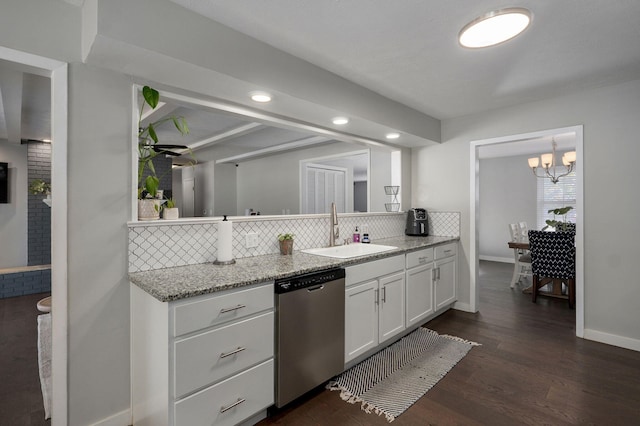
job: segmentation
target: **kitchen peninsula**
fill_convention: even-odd
[[[346,306],[335,306],[339,310],[346,310],[347,326],[363,328],[357,335],[378,335],[378,315],[376,307],[374,324],[361,318],[372,318],[369,312],[355,312],[360,303],[350,304],[350,295],[368,297],[367,292],[358,290],[372,282],[384,284],[385,277],[393,277],[396,305],[390,311],[394,317],[394,329],[363,344],[346,337],[345,368],[396,340],[434,316],[449,308],[455,300],[457,236],[439,236],[417,237],[400,236],[376,240],[376,243],[397,247],[381,253],[342,259],[320,256],[294,251],[293,255],[270,254],[236,259],[233,265],[196,264],[130,273],[131,290],[132,344],[132,399],[133,417],[136,424],[173,425],[187,424],[192,425],[204,424],[203,419],[218,424],[253,423],[266,416],[266,409],[274,404],[275,310],[273,280],[312,272],[344,267],[347,274]],[[436,302],[439,274],[435,272],[438,253],[444,253],[443,247],[452,261],[447,280],[444,303]],[[429,288],[419,309],[414,309],[417,287]],[[425,273],[417,281],[412,274],[423,263]]]

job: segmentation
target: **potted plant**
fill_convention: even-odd
[[[145,107],[156,108],[159,102],[159,91],[145,85],[142,90],[143,102],[140,112],[138,127],[139,128],[138,139],[138,220],[152,220],[159,219],[160,208],[162,200],[157,196],[160,183],[152,160],[157,156],[163,154],[177,155],[168,149],[189,149],[185,146],[177,145],[160,145],[156,131],[161,124],[171,121],[182,136],[189,134],[189,128],[183,116],[168,116],[146,125],[142,124]]]
[[[40,179],[34,179],[29,186],[29,193],[33,195],[45,194],[45,195],[49,196],[51,192],[51,184]]]
[[[288,233],[280,234],[278,236],[280,251],[281,255],[291,255],[293,251],[293,246],[294,234]]]
[[[176,208],[175,201],[173,198],[168,198],[163,206],[163,219],[168,220],[174,220],[179,218],[179,210],[177,206]]]
[[[572,205],[559,208],[553,209],[548,210],[548,213],[553,213],[555,219],[551,220],[547,220],[544,222],[548,225],[542,228],[543,231],[550,227],[554,228],[557,231],[568,231],[573,229],[573,224],[566,221],[566,214],[573,209]],[[564,217],[562,221],[556,220],[556,215],[560,215]]]

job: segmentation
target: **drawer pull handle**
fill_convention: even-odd
[[[449,249],[450,250],[444,250],[444,253],[449,253],[453,251]]]
[[[221,353],[220,355],[220,359],[222,359],[233,355],[243,351],[247,348],[243,347],[238,347],[238,348],[230,352],[226,353]]]
[[[221,309],[220,313],[226,313],[241,309],[242,308],[246,307],[246,305],[240,304],[236,306],[231,308],[225,308]]]
[[[426,257],[419,257],[418,259],[420,263],[422,263],[426,262],[428,258]]]
[[[239,398],[237,401],[230,405],[226,407],[222,406],[220,410],[220,413],[223,413],[239,405],[244,402],[245,402],[245,399],[243,398]]]

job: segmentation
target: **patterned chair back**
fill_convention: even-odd
[[[549,232],[543,231],[531,230],[528,232],[532,264],[532,271],[533,275],[540,277],[558,278],[567,279],[575,277],[575,231],[557,232]]]

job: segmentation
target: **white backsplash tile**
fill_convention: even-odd
[[[170,223],[163,220],[151,223],[136,223],[129,226],[129,271],[134,272],[210,262],[216,260],[217,244],[217,222]],[[327,246],[329,237],[329,215],[278,218],[270,217],[252,219],[244,218],[235,220],[233,224],[233,256],[239,258],[275,253],[279,251],[277,235],[281,233],[295,233],[294,250]],[[361,233],[368,229],[371,242],[375,243],[377,239],[396,237],[404,234],[406,214],[379,214],[339,215],[339,242],[351,237],[357,225]],[[460,212],[428,212],[430,235],[459,236],[460,222]],[[245,237],[247,233],[258,233],[258,247],[246,248]]]

